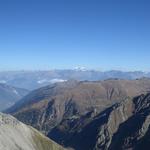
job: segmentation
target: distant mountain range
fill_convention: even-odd
[[[150,83],[150,79],[146,78],[132,80],[112,79],[101,81],[76,81],[72,80],[65,82],[57,83],[35,90],[30,93],[8,110],[6,112],[11,114],[21,121],[34,127],[58,143],[76,150],[126,150],[124,149],[139,150],[144,146],[144,150],[148,150],[150,134],[149,130],[150,126]]]
[[[24,124],[20,122],[12,116],[0,113],[0,150],[65,150],[65,149],[54,142],[46,137],[42,134],[33,128]]]
[[[27,89],[31,90],[57,82],[62,82],[68,80],[77,80],[82,81],[86,80],[91,81],[103,80],[111,78],[128,79],[133,79],[145,77],[150,77],[150,73],[143,72],[139,71],[131,72],[113,71],[105,71],[105,72],[94,70],[88,70],[84,68],[74,68],[76,69],[64,70],[60,70],[40,71],[10,71],[0,72],[0,83],[5,83],[13,86]]]
[[[0,83],[0,111],[1,111],[15,104],[16,102],[29,93],[29,91],[25,89],[15,87]]]

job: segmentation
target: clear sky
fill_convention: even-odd
[[[92,68],[106,70],[118,69],[125,70],[143,70],[150,71],[150,2],[145,0],[0,0],[0,70],[33,69],[33,70],[40,69],[55,69],[53,68],[61,69],[72,68],[78,66],[84,66],[88,68]]]

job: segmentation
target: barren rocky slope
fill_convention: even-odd
[[[60,146],[43,135],[39,132],[31,127],[24,124],[20,122],[14,118],[12,116],[0,113],[0,150],[65,150]]]
[[[63,145],[74,148],[76,150],[143,150],[149,150],[150,144],[149,139],[150,141],[150,93],[136,97],[132,100],[128,98],[119,103],[115,104],[109,108],[98,114],[94,111],[85,115],[80,118],[65,119],[56,127],[49,133],[49,137]]]

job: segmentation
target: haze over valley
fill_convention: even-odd
[[[92,69],[91,70],[87,69],[84,68],[84,70],[79,68],[77,69],[60,69],[45,71],[1,71],[0,74],[0,83],[9,85],[17,87],[22,88],[29,90],[33,90],[47,85],[59,82],[64,82],[70,80],[74,80],[83,81],[87,80],[88,81],[95,81],[111,79],[111,78],[118,79],[130,79],[128,80],[134,79],[138,79],[146,77],[149,78],[150,76],[150,72],[136,71],[127,71],[129,72],[113,70],[107,71],[100,71]]]

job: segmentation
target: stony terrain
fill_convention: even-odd
[[[65,150],[60,146],[43,135],[39,132],[31,127],[24,124],[20,122],[13,117],[9,115],[7,115],[0,113],[0,150]]]
[[[94,111],[85,115],[80,118],[65,119],[56,127],[49,133],[49,137],[63,145],[74,148],[76,150],[143,150],[149,150],[150,144],[149,139],[150,141],[150,93],[148,94],[143,94],[139,96],[132,99],[128,98],[119,103],[115,104],[107,109],[97,114]]]

